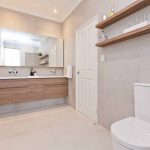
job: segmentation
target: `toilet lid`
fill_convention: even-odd
[[[131,117],[120,121],[113,124],[111,128],[112,135],[115,141],[123,145],[131,149],[142,150],[150,150],[150,123],[143,121],[142,120]]]

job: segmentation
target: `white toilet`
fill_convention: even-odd
[[[118,122],[114,123],[111,128],[111,131],[113,140],[114,150],[150,150],[150,84],[149,84],[138,83],[134,84],[135,106],[135,118],[133,117],[127,118]]]

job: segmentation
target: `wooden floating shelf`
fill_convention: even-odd
[[[122,19],[140,10],[150,5],[150,0],[137,0],[137,1],[133,3],[127,7],[121,10],[115,14],[104,21],[103,21],[95,26],[97,27],[95,28],[103,29],[108,26],[113,24]]]
[[[47,61],[45,62],[41,62],[40,65],[45,65],[50,63]]]
[[[41,59],[43,59],[49,57],[48,53],[47,55],[41,56],[38,57]]]
[[[150,25],[146,25],[148,26],[143,27],[127,33],[125,33],[121,35],[114,37],[110,39],[108,39],[102,42],[96,44],[97,47],[104,47],[117,43],[129,40],[130,39],[132,39],[143,35],[148,34],[150,33]]]

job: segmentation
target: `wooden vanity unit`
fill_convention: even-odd
[[[59,77],[61,78],[56,77],[58,78],[36,78],[18,79],[1,79],[0,82],[0,105],[10,104],[15,103],[25,102],[41,100],[56,98],[67,97],[68,95],[68,79],[64,77]]]

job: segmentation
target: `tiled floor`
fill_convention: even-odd
[[[110,133],[106,130],[100,126],[94,125],[92,121],[87,118],[83,115],[75,111],[71,108],[67,106],[62,106],[64,107],[55,108],[48,110],[30,113],[24,115],[20,115],[12,117],[2,118],[0,120],[0,150],[112,150],[111,139]]]

